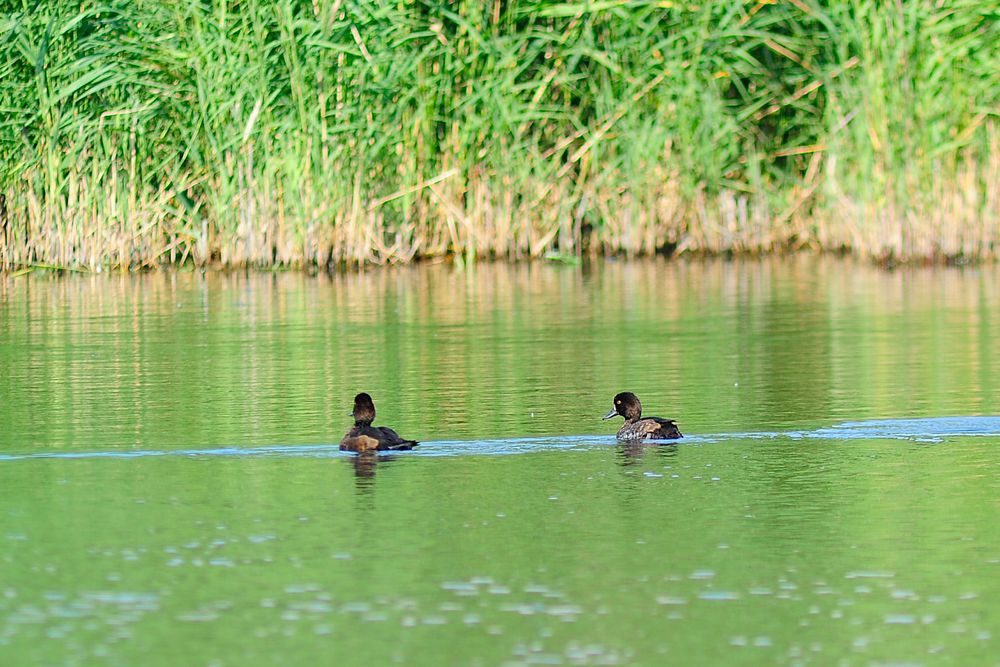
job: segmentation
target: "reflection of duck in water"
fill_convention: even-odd
[[[607,420],[620,415],[626,419],[617,434],[617,439],[629,441],[648,439],[677,439],[683,437],[674,421],[657,417],[641,418],[641,404],[636,395],[630,392],[618,393],[614,398],[614,407],[602,419]]]
[[[373,483],[378,465],[382,464],[386,464],[398,458],[397,456],[378,454],[372,451],[362,451],[355,457],[349,457],[350,464],[353,467],[354,475],[358,482],[359,489],[366,488]]]
[[[400,437],[393,429],[386,427],[372,427],[376,412],[372,399],[368,393],[359,393],[354,400],[354,407],[351,414],[355,420],[354,427],[346,433],[340,443],[340,450],[358,452],[365,452],[391,450],[410,450],[419,443],[414,440],[407,440]]]
[[[672,443],[665,443],[660,446],[650,448],[640,441],[632,440],[619,442],[616,451],[618,463],[624,467],[634,466],[642,463],[648,451],[651,449],[656,453],[656,459],[660,459],[663,462],[668,462],[677,454],[678,448],[676,444]]]

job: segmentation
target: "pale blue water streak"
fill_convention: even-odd
[[[726,433],[687,436],[677,441],[647,441],[648,445],[682,446],[712,444],[741,440],[811,439],[822,440],[901,440],[930,444],[941,443],[950,437],[983,436],[1000,436],[1000,416],[967,416],[917,419],[871,420],[844,423],[809,431]],[[316,444],[312,445],[281,445],[248,447],[232,446],[169,450],[165,449],[125,451],[54,452],[31,452],[19,454],[0,454],[0,462],[36,459],[124,459],[156,457],[251,457],[334,458],[349,457],[355,454],[340,451],[337,444]],[[429,457],[478,455],[483,456],[525,454],[557,450],[578,450],[613,445],[618,441],[608,436],[562,436],[553,438],[537,437],[478,440],[467,441],[445,440],[422,442],[414,451],[382,453],[382,456],[418,456]]]

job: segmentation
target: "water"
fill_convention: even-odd
[[[465,271],[430,265],[336,277],[176,273],[141,276],[0,279],[0,663],[5,665],[538,664],[899,665],[1000,664],[1000,476],[998,398],[1000,387],[1000,269],[935,269],[880,272],[860,263],[806,258],[768,262],[610,263],[587,267],[480,265]],[[373,393],[381,422],[425,442],[414,452],[364,459],[336,451],[355,392]],[[616,391],[637,392],[647,412],[677,419],[687,438],[674,446],[625,446],[614,442],[615,423],[600,421]]]

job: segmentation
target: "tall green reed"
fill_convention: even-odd
[[[0,253],[6,267],[35,263],[128,268],[189,260],[234,265],[330,265],[403,261],[433,255],[528,257],[549,253],[762,252],[792,247],[843,249],[880,258],[992,256],[1000,233],[1000,140],[997,121],[1000,28],[996,11],[973,2],[736,2],[710,3],[589,1],[381,2],[263,0],[179,2],[156,0],[48,3],[23,2],[0,22],[0,191],[6,195],[9,232]]]

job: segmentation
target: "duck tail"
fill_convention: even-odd
[[[411,450],[420,443],[414,440],[403,440],[392,444],[387,447],[388,450],[397,451]]]
[[[659,423],[659,429],[654,437],[665,439],[678,439],[683,437],[674,420],[657,418],[657,422]]]

